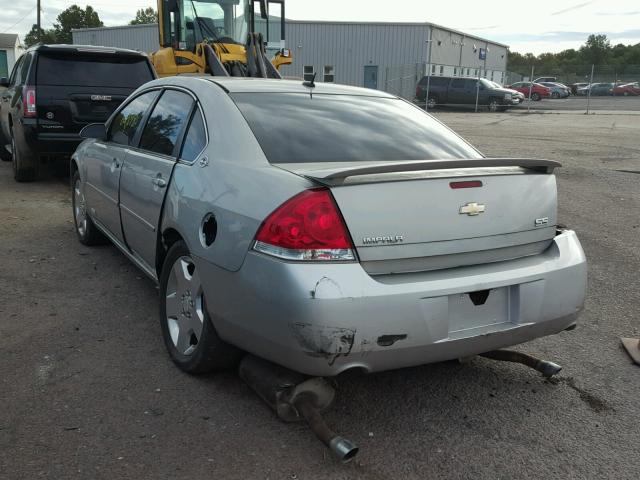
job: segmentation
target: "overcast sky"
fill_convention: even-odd
[[[528,2],[500,0],[442,2],[419,0],[287,0],[287,16],[292,19],[317,20],[406,22],[431,22],[477,35],[510,45],[512,51],[523,53],[557,52],[569,48],[578,48],[591,33],[605,33],[613,43],[640,44],[640,0],[598,0],[588,1],[572,0],[532,1]],[[2,0],[3,5],[0,20],[0,32],[18,33],[22,38],[36,20],[35,0]],[[88,2],[77,2],[82,6],[90,4],[97,10],[105,25],[111,26],[126,24],[132,19],[137,9],[157,5],[155,0],[95,0]],[[62,0],[42,0],[44,29],[52,26],[58,13],[75,2]]]

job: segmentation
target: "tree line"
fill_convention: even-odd
[[[72,34],[73,29],[102,27],[104,24],[100,19],[98,12],[89,5],[84,9],[79,6],[74,4],[63,11],[58,15],[52,28],[46,29],[41,28],[38,32],[38,27],[34,24],[29,32],[25,35],[24,42],[27,47],[40,43],[49,44],[69,44],[73,43]],[[158,17],[156,10],[151,7],[143,9],[139,9],[136,13],[135,18],[128,23],[131,25],[157,23]]]
[[[612,45],[606,35],[590,35],[582,46],[578,49],[569,49],[556,53],[544,53],[536,56],[530,53],[522,54],[515,52],[509,52],[507,70],[526,76],[530,75],[532,66],[539,75],[550,75],[571,72],[586,75],[590,72],[592,64],[601,70],[604,68],[622,74],[629,73],[633,74],[640,73],[640,43],[633,45],[626,45],[620,44]]]

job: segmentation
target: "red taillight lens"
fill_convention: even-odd
[[[24,117],[32,118],[36,116],[36,95],[35,88],[27,86],[25,86],[23,90],[23,113]]]
[[[341,215],[329,190],[322,188],[302,192],[286,202],[273,212],[263,223],[256,235],[254,249],[263,253],[290,260],[331,260],[354,261],[355,257],[351,240]]]
[[[474,188],[478,188],[483,186],[483,185],[482,181],[460,181],[458,182],[450,182],[450,188],[455,189]]]

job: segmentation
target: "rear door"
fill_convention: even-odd
[[[469,103],[466,98],[465,91],[465,84],[466,80],[463,78],[457,78],[452,80],[449,86],[448,95],[448,99],[447,103],[457,105],[464,105]]]
[[[134,255],[152,270],[155,265],[156,244],[158,236],[157,229],[166,191],[179,153],[186,127],[191,116],[195,102],[191,95],[183,91],[167,89],[157,102],[144,127],[137,148],[129,149],[120,180],[120,210],[125,241]]]
[[[38,104],[38,127],[40,132],[63,134],[76,134],[87,124],[97,122],[105,122],[121,103],[137,88],[155,77],[147,58],[141,55],[67,49],[45,49],[38,52],[36,83],[36,96]]]
[[[122,169],[125,162],[128,150],[139,138],[143,121],[161,91],[153,90],[141,94],[129,102],[115,116],[109,126],[108,137],[106,141],[97,140],[88,146],[85,152],[85,161],[87,176],[86,180],[85,195],[91,217],[98,221],[105,229],[119,241],[123,241],[119,207],[119,186]]]

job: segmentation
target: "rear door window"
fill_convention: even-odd
[[[193,162],[206,146],[207,138],[203,117],[201,112],[197,107],[193,114],[192,119],[186,134],[181,153],[180,158],[188,162]]]
[[[259,142],[269,162],[276,163],[399,161],[462,158],[480,158],[479,153],[452,131],[423,111],[405,101],[394,98],[342,95],[295,93],[264,93],[235,93],[231,95]]]
[[[454,79],[451,83],[451,88],[464,88],[465,84],[465,79]]]
[[[159,94],[159,90],[143,93],[127,104],[122,110],[117,113],[112,122],[109,136],[110,140],[116,143],[127,146],[134,145],[134,140],[138,129],[145,114],[152,103]]]
[[[156,105],[147,122],[142,134],[139,147],[146,150],[165,155],[172,156],[176,155],[176,146],[186,123],[190,116],[193,103],[193,99],[185,93],[174,90],[166,90]]]
[[[38,58],[37,73],[37,83],[43,85],[58,86],[122,87],[134,89],[154,78],[147,59],[141,56],[127,56],[88,54],[73,53],[73,55],[54,53],[40,53]]]

